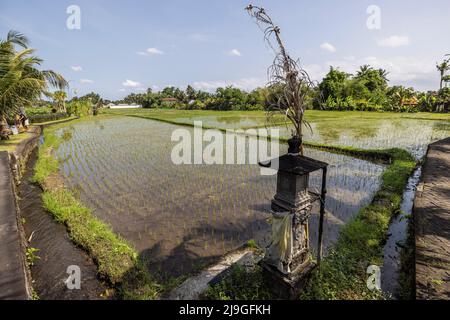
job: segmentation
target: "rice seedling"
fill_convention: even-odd
[[[222,254],[241,245],[250,239],[257,239],[259,234],[268,231],[269,226],[266,220],[268,216],[267,206],[276,189],[276,177],[261,177],[258,165],[173,165],[170,160],[170,154],[173,144],[170,140],[171,132],[178,127],[172,124],[129,117],[99,117],[97,124],[89,120],[77,122],[73,126],[71,138],[61,143],[56,153],[61,162],[61,171],[69,185],[81,185],[80,198],[87,207],[95,208],[94,215],[111,226],[114,232],[120,234],[141,253],[162,242],[166,245],[160,248],[157,259],[149,264],[151,270],[171,267],[173,259],[180,262],[169,269],[175,276],[191,271],[185,253],[176,249],[188,239],[205,242],[198,249],[194,246],[188,248],[201,259]],[[343,155],[310,149],[305,149],[306,155],[330,163],[328,178],[329,191],[327,201],[327,211],[332,217],[325,222],[325,242],[327,249],[337,240],[340,229],[357,214],[360,209],[369,203],[381,184],[385,166]],[[314,189],[320,186],[319,176],[313,175],[310,183]],[[367,137],[361,136],[359,141],[370,141]],[[382,142],[381,138],[373,142],[374,146]],[[334,137],[335,141],[348,141]],[[229,122],[229,126],[241,125]],[[97,129],[99,124],[103,126],[102,130]],[[310,237],[317,237],[312,231]]]

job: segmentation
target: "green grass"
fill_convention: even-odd
[[[266,113],[263,111],[222,111],[200,110],[151,109],[104,109],[101,113],[108,114],[134,116],[179,124],[192,125],[194,120],[203,120],[205,128],[215,127],[209,125],[207,121],[216,120],[224,124],[222,128],[228,127],[226,124],[242,118],[246,118],[253,121],[254,125],[239,127],[242,129],[253,127],[262,127],[266,125]],[[416,113],[373,112],[355,111],[335,111],[307,110],[305,114],[305,119],[309,122],[328,124],[332,123],[334,128],[348,128],[348,126],[356,128],[369,126],[376,120],[414,119],[419,120],[450,121],[450,114],[436,113],[426,113],[422,112]],[[272,124],[281,125],[284,120],[284,116],[280,114],[275,116]]]
[[[53,216],[55,220],[65,225],[73,242],[88,252],[98,266],[98,272],[100,276],[110,282],[117,290],[117,297],[124,299],[156,299],[162,287],[149,275],[146,265],[138,258],[138,252],[125,240],[113,232],[111,227],[94,216],[91,210],[80,203],[71,190],[63,187],[55,187],[47,180],[57,179],[59,165],[57,160],[53,157],[53,152],[58,146],[61,141],[53,132],[63,124],[44,130],[44,143],[40,146],[38,160],[35,167],[35,173],[33,180],[41,185],[44,190],[42,197],[44,206]]]
[[[382,266],[382,251],[390,221],[399,211],[404,187],[416,164],[412,157],[405,150],[393,149],[388,151],[392,156],[393,162],[382,175],[382,186],[375,196],[371,204],[363,208],[354,219],[342,228],[339,239],[331,252],[324,260],[319,270],[314,271],[311,279],[308,283],[301,297],[305,299],[369,299],[382,297],[381,292],[367,290],[366,282],[366,268],[372,264]]]
[[[123,239],[114,234],[110,227],[98,219],[93,216],[91,210],[85,207],[76,200],[72,192],[66,189],[45,191],[42,196],[44,206],[53,216],[55,220],[67,226],[71,240],[91,254],[98,266],[98,271],[101,276],[108,279],[113,284],[120,283],[125,274],[132,268],[137,257],[135,250]]]
[[[231,268],[231,273],[216,285],[208,288],[202,295],[201,299],[214,300],[264,300],[276,298],[272,294],[269,286],[265,282],[264,276],[260,267],[256,266],[248,270],[244,266],[238,265],[233,265]]]
[[[22,141],[32,136],[28,132],[24,132],[17,135],[11,135],[9,140],[0,140],[0,151],[4,151],[13,152],[20,143]]]

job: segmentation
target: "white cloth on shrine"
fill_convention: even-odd
[[[290,265],[292,261],[293,251],[292,219],[292,214],[289,212],[274,212],[272,216],[272,232],[271,241],[266,254],[266,262],[276,267],[280,271],[285,274],[290,273]]]

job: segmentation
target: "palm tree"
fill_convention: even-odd
[[[53,100],[54,98],[55,103],[58,108],[59,112],[66,112],[65,101],[67,99],[67,95],[66,92],[59,90],[61,91],[55,91],[52,95]]]
[[[33,55],[34,50],[28,47],[28,39],[23,35],[15,31],[10,31],[7,36],[6,40],[0,39],[0,116],[12,115],[16,111],[22,106],[32,103],[43,94],[47,93],[49,86],[52,86],[61,89],[67,86],[67,82],[62,76],[55,72],[50,70],[38,70],[37,68],[43,60]],[[15,50],[17,45],[20,49],[19,51]]]
[[[446,59],[441,63],[436,64],[436,65],[437,70],[440,72],[440,89],[438,90],[442,90],[446,71],[450,70],[450,58],[447,59]]]
[[[384,69],[380,69],[382,68],[378,69],[379,74],[383,81],[385,81],[387,83],[389,81],[387,77],[389,73],[389,72]]]
[[[372,69],[373,68],[369,65],[362,65],[361,67],[360,65],[360,70],[358,70],[356,75],[358,78],[362,78],[368,74]]]

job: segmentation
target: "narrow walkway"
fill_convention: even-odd
[[[28,299],[27,287],[23,257],[22,256],[21,240],[18,228],[16,207],[15,200],[15,196],[13,190],[13,179],[11,173],[9,162],[9,156],[7,150],[0,152],[0,300],[7,299]]]
[[[430,145],[423,169],[422,180],[418,187],[414,207],[414,212],[416,252],[416,299],[450,299],[450,137]]]

